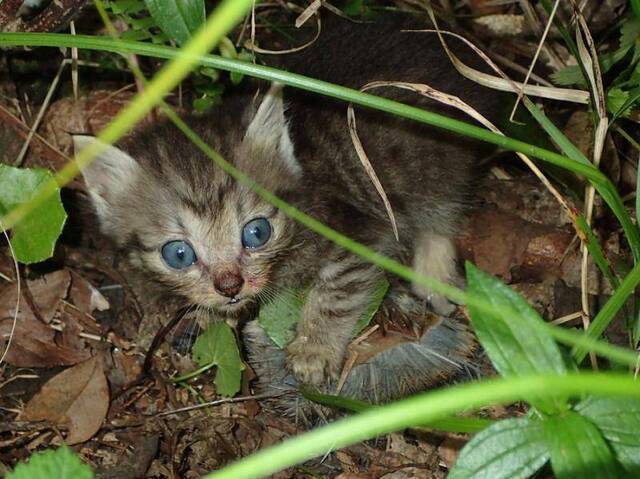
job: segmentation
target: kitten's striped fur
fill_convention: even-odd
[[[296,339],[288,348],[288,365],[300,381],[317,384],[338,373],[356,321],[368,305],[383,271],[290,220],[245,187],[230,179],[169,123],[160,122],[117,147],[110,148],[83,173],[104,229],[152,279],[189,302],[208,307],[218,315],[235,314],[250,302],[268,298],[283,288],[311,287]],[[252,95],[230,95],[215,115],[187,119],[191,127],[218,152],[265,187],[331,227],[395,259],[414,265],[420,272],[448,282],[456,275],[451,238],[470,199],[476,178],[476,164],[486,151],[476,142],[375,111],[357,108],[358,128],[364,146],[390,200],[398,222],[400,241],[395,240],[384,206],[357,158],[347,130],[345,103],[291,89],[272,88],[255,101]],[[398,32],[398,25],[361,25],[339,22],[324,27],[322,37],[312,48],[286,58],[284,66],[301,73],[357,88],[372,80],[396,80],[422,82],[460,97],[488,116],[498,108],[495,95],[461,78],[453,69],[434,36]],[[187,271],[172,271],[163,264],[159,251],[165,241],[187,238],[197,252],[199,262]],[[265,246],[254,250],[243,249],[240,239],[241,226],[254,217],[268,217],[274,234]],[[237,303],[232,304],[213,287],[216,276],[232,270],[245,280]],[[383,91],[382,95],[436,111],[445,108],[405,91]],[[450,307],[446,301],[418,288],[414,291],[443,311]],[[77,149],[92,140],[85,138],[76,138]]]

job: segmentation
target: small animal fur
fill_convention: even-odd
[[[311,286],[295,340],[287,347],[287,365],[300,382],[317,385],[338,374],[356,322],[367,305],[384,271],[301,226],[242,185],[232,180],[169,122],[159,122],[116,147],[108,147],[83,174],[104,233],[112,238],[134,263],[170,293],[210,309],[212,317],[235,316],[251,303],[267,300],[282,289]],[[385,255],[411,265],[420,273],[446,282],[455,280],[455,251],[452,241],[479,177],[477,165],[488,149],[478,143],[428,126],[372,110],[356,108],[359,136],[394,210],[399,230],[399,242],[395,239],[385,208],[356,154],[348,131],[345,103],[290,88],[273,87],[258,95],[230,95],[211,116],[187,118],[188,124],[221,155],[266,188],[327,225]],[[333,20],[325,23],[320,39],[311,48],[277,61],[292,71],[355,88],[377,79],[423,83],[461,98],[491,118],[498,109],[497,95],[461,77],[452,67],[435,34],[400,32],[398,23],[374,25]],[[385,89],[376,91],[385,97],[463,118],[449,108],[405,91]],[[414,293],[429,301],[439,313],[452,309],[445,299],[417,287]],[[469,50],[452,41],[451,45],[466,62],[474,64]],[[75,137],[75,149],[83,149],[94,138]]]

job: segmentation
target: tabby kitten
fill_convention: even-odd
[[[300,382],[317,385],[338,375],[356,322],[368,305],[384,271],[304,228],[227,175],[169,123],[160,121],[116,147],[108,147],[83,174],[103,231],[151,278],[187,303],[209,307],[213,318],[238,314],[252,303],[267,299],[284,288],[310,287],[295,340],[288,347],[288,366]],[[356,109],[359,136],[395,211],[400,241],[395,240],[384,206],[357,157],[348,132],[345,103],[275,85],[262,95],[229,95],[220,109],[210,116],[188,118],[188,123],[208,144],[261,185],[331,227],[385,255],[412,265],[420,273],[450,283],[455,277],[455,250],[451,239],[470,200],[477,176],[475,166],[487,150],[479,144],[430,127],[371,110]],[[278,61],[293,71],[356,88],[374,80],[396,80],[424,83],[459,96],[489,117],[498,109],[495,95],[458,76],[433,35],[399,32],[399,25],[360,25],[336,20],[325,23],[320,39],[312,48]],[[444,108],[405,91],[379,91],[390,98],[435,110]],[[452,306],[443,298],[415,286],[414,291],[440,312],[449,312]],[[76,135],[75,148],[80,150],[96,139]],[[471,63],[458,44],[453,48]]]

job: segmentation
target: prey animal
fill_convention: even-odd
[[[214,321],[239,314],[252,304],[270,300],[279,291],[303,287],[309,289],[296,335],[287,348],[287,365],[300,382],[317,386],[339,374],[355,326],[385,274],[382,269],[298,224],[247,187],[229,176],[169,122],[161,121],[138,132],[118,146],[110,146],[82,172],[103,233],[112,238],[123,253],[168,293],[207,309]],[[335,230],[387,256],[412,266],[418,273],[449,283],[456,279],[456,256],[453,241],[479,179],[479,162],[488,152],[482,145],[429,126],[370,109],[355,109],[360,140],[394,210],[399,236],[394,235],[386,209],[356,153],[348,130],[346,103],[291,88],[262,85],[258,92],[229,95],[212,115],[188,117],[184,120],[218,153],[266,189]],[[278,67],[356,89],[373,80],[421,83],[462,98],[486,116],[494,117],[499,102],[495,95],[467,80],[454,69],[434,34],[400,31],[400,24],[356,24],[336,19],[326,23],[320,39],[307,50],[279,59]],[[456,116],[455,111],[411,92],[386,89],[377,92],[387,98]],[[427,301],[439,313],[448,313],[453,307],[447,300],[417,285],[409,288],[414,299]],[[97,139],[77,135],[74,145],[78,151]],[[472,63],[471,54],[461,44],[451,43],[458,55]]]

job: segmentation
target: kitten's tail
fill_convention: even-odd
[[[382,403],[437,386],[445,382],[470,380],[479,376],[479,369],[474,357],[478,348],[473,334],[465,323],[456,319],[429,315],[431,324],[417,341],[395,341],[387,335],[381,345],[373,345],[374,354],[368,354],[366,361],[353,367],[340,391],[339,395],[376,403]],[[262,393],[278,395],[289,392],[268,403],[276,409],[288,415],[313,421],[330,413],[327,409],[306,401],[298,394],[296,381],[286,368],[285,351],[277,347],[267,336],[257,322],[247,323],[243,331],[244,342],[247,349],[249,363],[258,377],[257,389]],[[336,395],[336,383],[328,385],[324,392]]]

